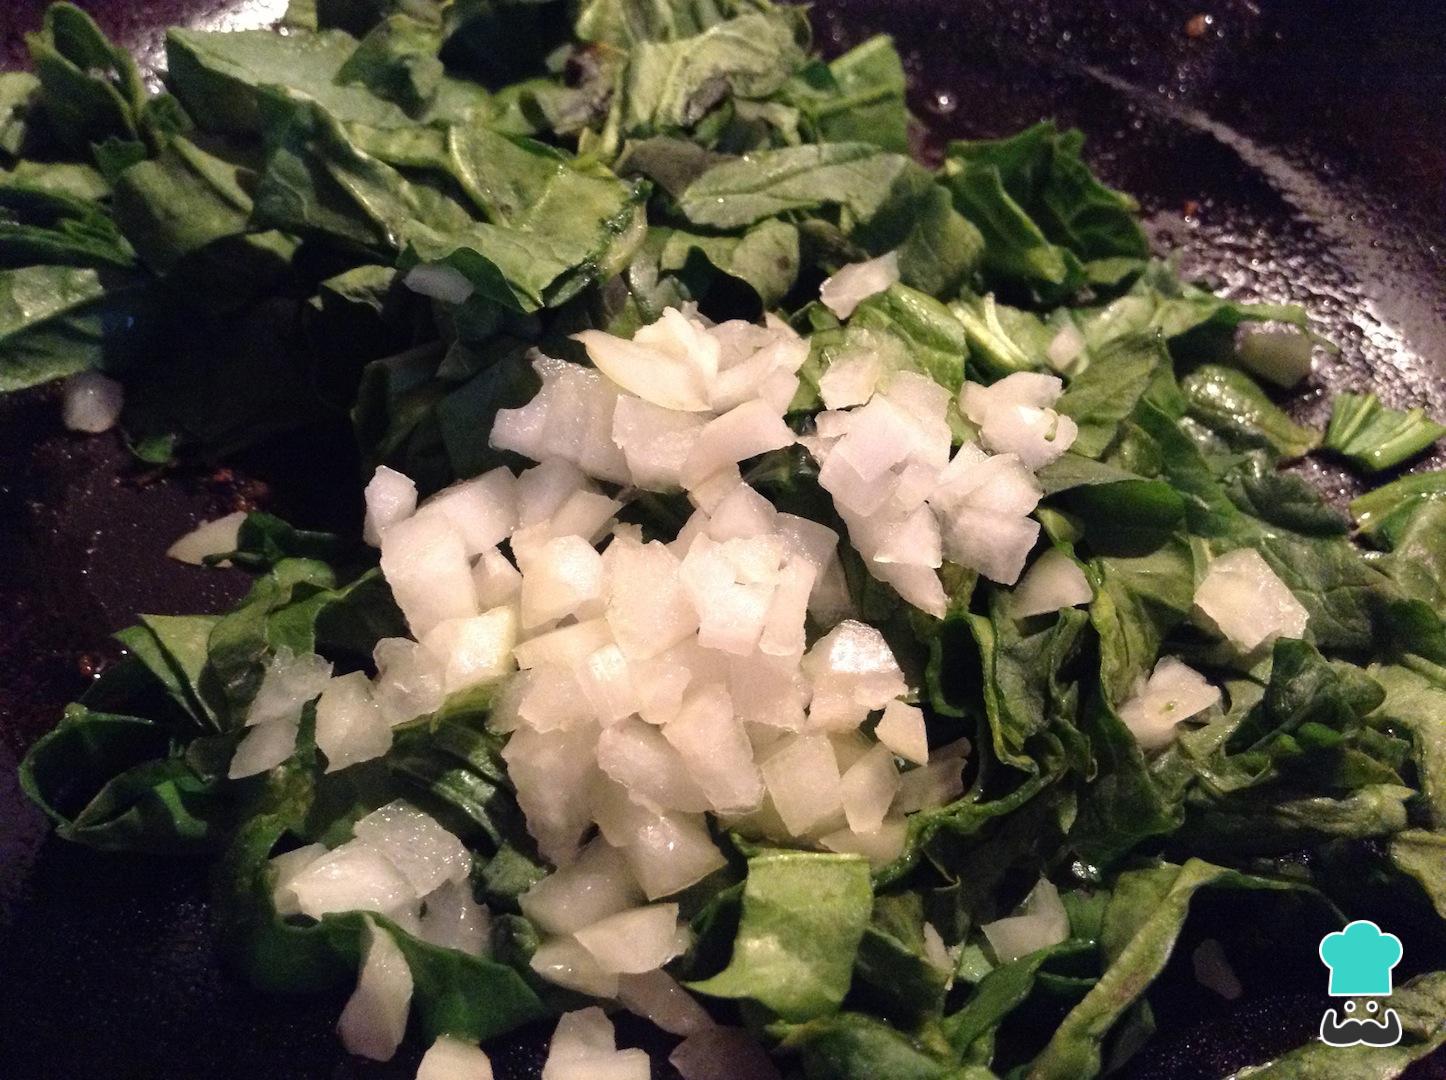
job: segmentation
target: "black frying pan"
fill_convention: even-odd
[[[1047,115],[1086,131],[1092,160],[1109,181],[1140,196],[1160,245],[1181,249],[1186,268],[1248,298],[1303,302],[1343,348],[1291,403],[1300,416],[1321,423],[1333,390],[1375,388],[1393,406],[1446,404],[1446,6],[1433,0],[1014,0],[823,0],[814,19],[825,48],[838,49],[878,30],[893,33],[914,75],[912,106],[937,137],[1005,135]],[[0,403],[0,1077],[16,1080],[310,1080],[414,1076],[415,1052],[383,1067],[347,1060],[331,1030],[343,999],[277,999],[252,993],[221,969],[214,955],[203,864],[101,855],[48,839],[42,817],[19,798],[14,760],[116,651],[107,635],[145,612],[217,610],[245,588],[239,574],[178,566],[162,552],[197,519],[260,503],[302,525],[355,527],[358,508],[340,478],[355,475],[346,432],[335,426],[305,433],[216,469],[152,478],[127,459],[117,437],[73,438],[60,428],[55,393],[39,390]],[[1229,1005],[1193,984],[1188,970],[1167,974],[1156,996],[1161,1035],[1126,1071],[1133,1080],[1218,1078],[1310,1038],[1324,1005],[1319,968],[1243,972],[1247,998]],[[282,0],[79,0],[112,33],[154,64],[165,25],[260,26],[284,9]],[[548,1032],[525,1030],[491,1048],[499,1080],[536,1078]],[[43,0],[0,0],[0,59],[20,63],[20,35],[39,24]],[[1330,466],[1311,463],[1309,470],[1331,494],[1350,495],[1354,480]],[[666,1037],[623,1021],[622,1040],[667,1052]],[[1411,1075],[1446,1078],[1441,1054]],[[1408,946],[1407,965],[1443,966],[1446,957],[1414,956]],[[1200,932],[1232,912],[1204,910]],[[676,1076],[660,1062],[654,1077]]]

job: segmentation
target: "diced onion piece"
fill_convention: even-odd
[[[332,664],[314,653],[295,654],[287,646],[281,646],[270,659],[256,694],[247,710],[245,725],[249,727],[278,722],[293,722],[299,720],[303,707],[325,689],[331,677]]]
[[[1040,528],[1039,523],[1029,518],[1004,516],[996,512],[967,509],[960,509],[950,515],[944,527],[944,549],[946,557],[959,564],[979,571],[981,575],[1001,584],[1011,585],[1018,580],[1029,554],[1038,539]]]
[[[726,865],[726,860],[713,842],[701,815],[667,814],[647,814],[637,825],[624,853],[635,876],[650,901],[678,893]]]
[[[269,866],[272,873],[272,891],[273,905],[278,915],[284,917],[300,914],[295,894],[290,885],[298,874],[326,853],[327,849],[319,843],[311,843],[269,859]]]
[[[820,285],[820,301],[840,319],[849,318],[862,300],[886,290],[900,279],[897,251],[891,252],[867,261],[845,265]]]
[[[939,932],[932,923],[925,922],[923,928],[924,956],[929,963],[937,969],[945,972],[952,973],[955,967],[954,960],[950,955]]]
[[[640,720],[628,719],[603,730],[598,746],[598,762],[603,772],[626,788],[662,808],[687,812],[700,812],[710,809],[711,803],[689,772],[683,758],[656,727]]]
[[[826,849],[836,852],[862,855],[876,868],[892,862],[903,853],[907,835],[907,821],[901,813],[894,813],[885,819],[880,828],[874,832],[861,834],[847,828],[824,834],[819,841]]]
[[[115,425],[123,408],[124,392],[120,383],[94,371],[85,371],[71,376],[65,381],[62,411],[63,421],[68,430],[91,434],[97,434],[108,430]]]
[[[1020,618],[1049,613],[1088,603],[1093,599],[1093,590],[1083,571],[1075,560],[1059,549],[1050,548],[1038,557],[1025,573],[1011,594],[1011,609],[1014,616]]]
[[[875,746],[847,768],[841,779],[841,796],[848,826],[853,832],[866,833],[877,831],[881,826],[899,788],[900,779],[891,751],[881,744]]]
[[[893,809],[905,814],[946,805],[962,794],[964,789],[962,777],[963,763],[969,749],[968,740],[961,739],[934,752],[928,764],[901,774],[899,793]]]
[[[1019,914],[981,925],[980,929],[1001,963],[1007,963],[1034,952],[1063,942],[1069,937],[1069,920],[1056,888],[1048,879],[1041,878],[1024,902]]]
[[[603,566],[601,557],[589,542],[577,536],[564,536],[550,540],[536,552],[519,556],[523,579],[520,597],[522,627],[531,629],[573,613],[601,596],[603,587]]]
[[[338,1032],[347,1052],[376,1061],[390,1061],[404,1037],[413,990],[413,979],[405,957],[389,932],[367,919],[363,961],[355,991],[345,1006],[338,1023]]]
[[[543,943],[530,958],[531,969],[549,982],[593,997],[610,998],[616,995],[618,986],[618,974],[603,970],[592,955],[574,937],[554,937]]]
[[[446,264],[419,264],[411,268],[403,277],[403,284],[413,292],[454,305],[463,303],[472,295],[474,288],[468,278],[455,268]]]
[[[666,309],[659,321],[639,329],[632,342],[595,330],[584,331],[574,336],[583,345],[594,365],[617,385],[643,399],[664,408],[686,412],[710,411],[708,390],[717,374],[721,349],[718,343],[701,324],[674,308]]]
[[[1306,332],[1294,327],[1245,326],[1238,332],[1236,343],[1236,358],[1240,366],[1255,375],[1288,390],[1310,374],[1312,366],[1313,340]]]
[[[707,797],[714,811],[721,813],[745,813],[757,807],[763,798],[763,780],[754,761],[750,742],[734,712],[729,694],[723,686],[714,684],[702,688],[685,699],[678,715],[663,727],[663,735],[681,757],[692,777]]]
[[[948,601],[938,575],[933,569],[892,563],[871,563],[867,567],[875,577],[891,585],[903,600],[937,618],[943,618],[947,612]]]
[[[1082,334],[1072,322],[1066,322],[1057,332],[1046,348],[1045,357],[1050,367],[1059,372],[1069,372],[1086,349],[1086,342]]]
[[[778,514],[769,501],[752,488],[741,483],[731,489],[714,508],[707,523],[707,534],[711,539],[721,542],[733,539],[745,539],[773,533],[777,525]]]
[[[516,609],[507,604],[480,615],[446,620],[437,624],[422,637],[423,644],[443,665],[443,687],[447,694],[501,678],[515,669],[514,651],[518,634],[518,618]]]
[[[490,951],[491,919],[488,909],[475,901],[470,884],[464,879],[447,881],[425,897],[425,908],[419,922],[419,936],[437,946],[456,950],[472,956],[484,956]]]
[[[415,637],[422,638],[438,624],[448,619],[467,618],[479,614],[466,545],[456,529],[444,515],[412,516],[388,528],[381,542],[381,569]]]
[[[610,545],[606,558],[610,588],[606,619],[619,646],[630,659],[646,659],[656,656],[692,635],[698,628],[698,615],[681,580],[679,559],[664,545],[656,541],[645,544],[637,544],[619,539]]]
[[[778,580],[768,610],[764,627],[759,639],[759,650],[769,656],[788,657],[801,655],[806,643],[806,620],[809,601],[818,571],[808,560],[796,556],[789,559],[779,572]]]
[[[915,706],[896,700],[888,703],[880,720],[875,729],[875,736],[895,754],[917,765],[927,765],[929,755],[926,726],[923,712]]]
[[[373,695],[371,684],[363,672],[352,672],[329,681],[317,702],[315,717],[315,738],[317,746],[326,756],[328,773],[385,755],[391,747],[393,733]]]
[[[646,906],[612,915],[576,932],[575,937],[594,957],[603,971],[632,975],[658,969],[681,952],[687,941],[680,940],[677,903]]]
[[[1213,991],[1227,1000],[1238,1000],[1244,993],[1243,985],[1226,955],[1219,941],[1213,938],[1205,938],[1194,950],[1191,957],[1194,976],[1197,983]]]
[[[478,1046],[445,1035],[438,1037],[424,1055],[419,1064],[416,1080],[495,1080],[490,1060],[485,1052]]]
[[[557,458],[551,458],[519,475],[516,488],[519,526],[524,528],[548,522],[555,517],[563,506],[579,491],[592,490],[586,478],[578,467],[570,462]]]
[[[845,620],[813,645],[803,660],[803,669],[813,683],[813,699],[809,714],[810,725],[818,730],[841,731],[855,729],[871,711],[882,708],[891,700],[907,693],[907,686],[900,668],[883,636],[876,628],[855,620]]]
[[[381,852],[407,878],[419,899],[448,881],[460,881],[466,878],[472,866],[471,856],[461,841],[429,815],[403,800],[395,800],[360,818],[352,828],[356,838]]]
[[[719,544],[704,536],[697,536],[682,561],[679,572],[683,587],[700,620],[698,639],[703,646],[737,655],[747,655],[754,650],[765,626],[774,589],[771,582],[745,581],[739,571],[742,551],[736,548],[730,551],[727,545],[744,545],[752,542],[734,540]],[[762,566],[754,565],[753,570],[762,570]]]
[[[648,1080],[651,1074],[651,1066],[647,1053],[637,1049],[617,1050],[612,1025],[600,1009],[592,1008],[564,1015],[558,1022],[540,1080]]]
[[[1253,549],[1241,548],[1212,560],[1194,596],[1195,607],[1240,651],[1249,652],[1278,637],[1299,638],[1305,634],[1309,613],[1260,554]]]
[[[843,822],[841,779],[834,751],[827,738],[820,735],[791,736],[761,764],[761,772],[769,794],[780,817],[793,836],[802,837],[823,827],[831,828]]]
[[[600,618],[565,626],[539,635],[517,645],[514,651],[518,666],[524,670],[550,665],[569,669],[578,666],[589,656],[612,642],[609,624]]]
[[[613,516],[623,504],[597,491],[581,490],[572,494],[561,504],[547,526],[554,537],[577,536],[593,544],[606,535],[613,523]],[[514,550],[518,546],[514,539]]]
[[[871,350],[862,349],[848,352],[833,359],[819,380],[819,391],[826,408],[832,410],[845,409],[865,404],[873,395],[877,388],[883,372],[882,360],[878,353]]]
[[[510,470],[500,467],[480,476],[460,482],[442,490],[429,498],[416,510],[417,514],[439,514],[448,520],[462,537],[468,556],[475,556],[492,549],[512,535],[518,526],[516,480]]]
[[[373,651],[373,660],[377,670],[374,686],[375,698],[387,723],[392,726],[434,711],[441,705],[445,695],[443,687],[444,664],[420,643],[407,638],[388,638],[378,641]]]
[[[259,774],[274,768],[291,757],[295,750],[299,729],[299,720],[281,720],[251,727],[238,744],[228,767],[228,778],[235,780]]]
[[[691,993],[664,971],[656,970],[648,972],[623,976],[619,981],[618,1001],[632,1013],[649,1020],[660,1029],[674,1035],[687,1036],[715,1026],[714,1021]]]
[[[664,491],[681,487],[681,472],[709,416],[703,413],[675,411],[629,395],[621,395],[614,416],[612,437],[623,453],[634,484],[647,490]]]
[[[571,864],[563,867],[532,887],[518,899],[523,914],[545,931],[553,934],[566,935],[638,905],[641,895],[624,856],[603,838],[593,840]]]
[[[479,607],[485,610],[517,602],[520,593],[522,578],[520,573],[506,556],[495,548],[483,553],[473,568],[473,579]]]
[[[380,547],[382,534],[392,525],[411,516],[416,511],[418,495],[415,483],[403,473],[383,465],[377,468],[364,493],[366,508],[363,535],[365,542],[375,547]]]
[[[1151,675],[1119,709],[1120,717],[1145,752],[1159,750],[1174,740],[1177,724],[1200,713],[1220,701],[1220,691],[1205,680],[1201,674],[1174,657],[1164,657],[1156,665]]]
[[[778,1080],[780,1074],[764,1049],[748,1032],[740,1028],[714,1027],[692,1033],[670,1054],[669,1062],[684,1080]]]
[[[545,732],[522,728],[512,734],[502,752],[530,833],[537,841],[543,857],[558,867],[574,859],[580,839],[591,823],[588,810],[590,786],[600,774],[596,764],[597,725],[579,724],[568,728]]]
[[[532,363],[544,385],[523,408],[499,410],[490,435],[490,445],[541,461],[553,457],[572,463],[588,475],[620,483],[630,482],[625,456],[613,440],[614,415],[618,398],[617,387],[595,369],[540,355]]]
[[[756,399],[742,404],[707,423],[702,430],[682,470],[681,478],[685,487],[693,489],[722,469],[767,452],[793,445],[794,435],[781,418],[768,404]]]
[[[299,872],[289,884],[300,912],[312,918],[335,912],[367,910],[391,916],[415,903],[416,891],[399,869],[379,849],[354,839],[329,852]]]
[[[734,657],[729,660],[728,683],[736,716],[746,723],[784,731],[798,732],[805,727],[805,710],[809,697],[810,689],[793,656],[771,656],[762,652],[743,657]]]
[[[167,556],[177,561],[192,565],[204,565],[206,557],[231,553],[237,550],[239,542],[239,529],[249,515],[246,511],[238,511],[201,524],[175,541],[167,550]]]

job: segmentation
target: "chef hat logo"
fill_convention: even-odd
[[[1330,971],[1328,994],[1335,996],[1386,996],[1392,993],[1392,970],[1401,960],[1403,953],[1401,941],[1396,935],[1382,931],[1375,923],[1367,920],[1356,920],[1342,930],[1325,936],[1319,946],[1320,958]]]

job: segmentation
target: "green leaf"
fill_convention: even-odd
[[[1320,441],[1319,433],[1295,423],[1273,403],[1250,377],[1239,371],[1214,365],[1203,365],[1181,380],[1181,389],[1189,403],[1190,414],[1232,443],[1245,448],[1267,447],[1286,458],[1300,457],[1316,447]]]
[[[40,94],[40,82],[31,72],[7,71],[0,74],[0,162],[21,157],[35,140],[33,126]]]
[[[874,1080],[886,1077],[890,1080],[988,1080],[993,1075],[985,1069],[959,1068],[948,1062],[944,1046],[929,1046],[866,1014],[855,1012],[845,1012],[782,1029],[782,1048],[800,1055],[804,1076],[811,1080]]]
[[[908,362],[904,367],[926,375],[955,394],[964,384],[964,360],[968,352],[964,329],[945,306],[919,290],[895,283],[885,291],[867,298],[859,304],[849,321],[849,331],[862,330],[886,333],[904,343]]]
[[[25,37],[41,88],[41,101],[49,127],[74,156],[87,157],[92,144],[104,142],[107,138],[136,139],[140,133],[138,117],[147,96],[138,67],[128,51],[110,43],[89,15],[70,3],[53,3],[46,11],[41,30]]]
[[[1101,682],[1107,701],[1117,705],[1132,695],[1136,680],[1152,671],[1165,636],[1187,616],[1193,604],[1194,589],[1193,560],[1188,547],[1178,536],[1169,536],[1142,550],[1102,555],[1088,563],[1095,585],[1095,598],[1090,607],[1090,618],[1100,638]]]
[[[1419,784],[1432,826],[1439,830],[1446,829],[1446,688],[1403,666],[1385,665],[1371,667],[1370,674],[1385,691],[1385,697],[1370,720],[1378,726],[1389,725],[1411,733]]]
[[[937,1016],[942,1009],[948,975],[925,956],[922,897],[915,892],[875,898],[872,921],[860,941],[853,981],[849,992],[852,1005],[883,1016],[901,1027],[912,1028],[932,1016]]]
[[[832,1012],[839,1007],[849,987],[856,953],[870,917],[873,902],[867,862],[855,856],[776,851],[761,853],[750,859],[743,893],[742,912],[731,962],[721,973],[688,985],[706,996],[753,1000],[782,1019],[799,1022]]]
[[[438,55],[441,43],[441,27],[419,21],[406,14],[396,13],[387,16],[371,30],[337,72],[336,79],[342,84],[357,84],[363,86],[378,97],[394,103],[413,115],[425,108],[435,97],[445,75],[445,69]]]
[[[206,660],[209,637],[219,619],[215,616],[151,616],[141,616],[141,623],[115,634],[130,655],[140,661],[180,709],[202,728],[217,729],[216,711],[203,699],[199,686]]]
[[[1002,1021],[1026,1002],[1036,985],[1040,970],[1053,959],[1076,956],[1090,947],[1087,943],[1072,940],[1040,950],[988,971],[979,982],[963,1008],[945,1019],[941,1026],[956,1054],[966,1060],[988,1064],[993,1055],[994,1034]]]
[[[1391,838],[1388,849],[1391,860],[1398,869],[1416,880],[1426,894],[1438,915],[1446,920],[1446,833],[1421,830],[1406,830]]]
[[[1428,448],[1446,433],[1446,427],[1429,419],[1422,408],[1401,411],[1384,407],[1374,393],[1361,394],[1341,393],[1333,398],[1331,416],[1321,447],[1344,456],[1365,471],[1376,472],[1396,466]]]
[[[1408,519],[1414,514],[1420,503],[1446,497],[1446,471],[1439,470],[1407,475],[1355,498],[1349,508],[1352,516],[1363,533],[1370,537],[1384,542],[1386,546],[1390,547]]]
[[[95,190],[74,193],[69,189],[80,176],[101,180],[92,170],[65,170],[56,166],[43,169],[18,169],[9,175],[0,173],[0,266],[22,266],[48,264],[128,269],[135,265],[135,254],[107,213],[96,205]]]
[[[1114,442],[1125,419],[1131,415],[1154,379],[1157,370],[1163,363],[1168,368],[1169,357],[1157,338],[1128,337],[1118,339],[1101,348],[1083,372],[1073,378],[1056,404],[1057,411],[1077,421],[1079,433],[1071,449],[1075,453],[1091,458],[1100,458]]]

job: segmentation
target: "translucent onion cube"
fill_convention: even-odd
[[[950,513],[945,521],[943,535],[945,556],[951,561],[976,570],[985,577],[1000,584],[1011,585],[1017,581],[1039,536],[1040,525],[1031,518],[1006,516],[994,511],[961,508]]]
[[[774,533],[779,515],[770,502],[754,489],[744,484],[738,484],[714,507],[707,524],[707,533],[710,538],[720,542],[732,539],[744,539]]]
[[[540,946],[530,959],[530,968],[544,979],[552,983],[593,997],[611,998],[617,993],[618,977],[616,973],[604,971],[593,956],[572,936],[550,938]]]
[[[471,567],[464,539],[444,515],[427,515],[400,521],[387,529],[381,544],[381,569],[414,635],[419,638],[447,619],[466,618],[480,613],[471,576]]]
[[[642,897],[624,854],[600,837],[590,842],[572,863],[559,869],[532,887],[518,899],[523,914],[548,933],[560,935],[570,934],[620,912],[636,907]]]
[[[927,764],[929,756],[926,725],[923,712],[917,707],[898,700],[888,703],[874,733],[877,739],[893,753],[917,765]]]
[[[820,301],[840,319],[847,319],[864,299],[885,291],[899,280],[898,252],[892,251],[873,259],[844,265],[820,285]]]
[[[330,679],[317,702],[315,716],[315,738],[317,746],[327,758],[326,773],[334,772],[354,764],[383,756],[391,747],[393,733],[373,695],[371,683],[361,671]]]
[[[319,843],[312,843],[273,857],[268,863],[272,878],[272,900],[277,914],[282,917],[300,914],[296,896],[290,885],[299,873],[326,853],[327,849]]]
[[[486,907],[476,902],[470,884],[465,880],[447,881],[425,897],[424,907],[419,924],[419,936],[434,945],[459,951],[472,956],[484,956],[490,951],[491,918]]]
[[[937,618],[943,618],[947,612],[948,601],[936,572],[932,568],[894,563],[869,562],[868,569],[873,576],[891,585],[903,600]]]
[[[478,1046],[445,1035],[437,1038],[419,1062],[416,1080],[495,1080],[490,1060],[485,1052]]]
[[[299,912],[317,920],[328,912],[369,911],[391,915],[415,903],[416,891],[400,870],[375,847],[356,840],[347,842],[311,863],[292,878],[290,885]]]
[[[549,522],[576,492],[592,489],[586,478],[577,465],[559,458],[548,458],[536,466],[521,473],[517,479],[516,491],[519,527],[528,527]]]
[[[563,1015],[554,1034],[547,1060],[543,1067],[541,1080],[649,1080],[652,1069],[647,1053],[639,1049],[616,1050],[611,1023],[596,1008]],[[606,1039],[603,1038],[602,1025],[606,1025]]]
[[[473,568],[473,579],[479,607],[483,610],[517,602],[521,588],[521,575],[508,558],[495,548],[483,553]]]
[[[382,853],[403,875],[411,885],[418,899],[439,888],[444,882],[465,880],[471,869],[472,857],[461,841],[429,815],[403,800],[395,800],[364,816],[354,824],[353,833],[357,839]]]
[[[598,743],[598,763],[604,773],[637,795],[662,808],[690,812],[700,812],[710,809],[711,803],[691,774],[683,758],[655,726],[632,718],[613,725],[603,731]]]
[[[842,515],[853,515],[865,518],[877,512],[888,503],[897,489],[899,478],[895,471],[885,468],[871,478],[865,478],[846,456],[835,451],[826,458],[819,471],[818,482],[832,497],[837,508]]]
[[[583,345],[595,366],[620,388],[661,408],[684,412],[709,412],[708,388],[717,372],[718,345],[698,327],[679,328],[687,320],[672,308],[663,314],[677,340],[676,347],[668,349],[657,334],[651,339],[663,347],[650,347],[641,330],[638,336],[642,341],[631,342],[597,330],[584,331],[574,336]]]
[[[619,397],[614,419],[612,438],[622,450],[634,484],[647,490],[665,491],[680,488],[682,470],[708,418],[707,414],[677,411],[659,406],[630,395]]]
[[[1055,886],[1046,879],[1041,878],[1022,905],[1019,914],[981,925],[980,929],[1001,963],[1007,963],[1044,948],[1062,943],[1069,937],[1069,919]]]
[[[761,772],[774,806],[790,833],[795,836],[804,836],[821,826],[842,820],[843,807],[840,775],[832,746],[826,737],[818,735],[791,736],[761,764]]]
[[[629,658],[644,659],[656,656],[692,635],[698,628],[698,614],[681,578],[679,559],[664,545],[658,542],[639,544],[619,539],[610,546],[606,557],[609,591],[606,619],[619,646]]]
[[[239,545],[239,531],[249,514],[245,511],[238,511],[213,520],[204,522],[175,541],[166,551],[168,557],[180,562],[196,566],[204,565],[207,557],[235,552]],[[229,561],[217,565],[229,565]]]
[[[729,694],[723,686],[713,683],[689,695],[677,716],[662,728],[664,736],[676,750],[715,811],[722,813],[743,813],[757,807],[763,798],[763,780],[753,759],[752,747],[740,721],[735,716]]]
[[[928,764],[905,772],[901,775],[899,791],[893,809],[904,814],[947,805],[963,794],[964,788],[962,777],[963,764],[969,749],[968,741],[961,739],[934,752]]]
[[[539,732],[548,732],[593,723],[596,719],[596,711],[583,690],[577,677],[572,671],[555,667],[543,667],[524,673],[519,681],[521,690],[517,708],[518,716],[532,728]]]
[[[883,745],[876,745],[850,766],[841,778],[841,796],[848,826],[853,832],[866,833],[878,831],[899,789],[900,779],[891,751]]]
[[[810,598],[818,571],[812,563],[802,557],[794,556],[789,559],[780,570],[759,642],[760,651],[770,656],[786,657],[801,655],[806,643],[806,618]]]
[[[436,710],[444,699],[444,663],[420,643],[407,638],[389,638],[378,641],[373,651],[373,660],[378,672],[373,684],[375,698],[386,722],[393,726]]]
[[[907,683],[887,643],[877,628],[855,620],[845,620],[817,642],[804,658],[803,669],[813,683],[813,697],[809,716],[811,727],[823,730],[848,730],[858,726],[870,711],[883,708],[888,702],[907,692]]]
[[[516,479],[510,470],[500,467],[481,476],[460,482],[442,490],[423,502],[417,514],[438,514],[449,520],[463,539],[468,555],[474,556],[494,548],[513,534],[518,526]]]
[[[1164,657],[1156,665],[1150,676],[1119,709],[1119,716],[1144,750],[1150,752],[1161,749],[1174,740],[1178,724],[1199,714],[1220,701],[1220,690],[1209,683],[1200,673],[1174,657]]]
[[[899,564],[931,568],[942,566],[942,536],[938,520],[932,510],[923,504],[905,516],[890,521],[876,546],[871,545],[870,559],[875,562]]]
[[[881,357],[874,351],[856,350],[843,354],[832,360],[819,381],[820,394],[827,410],[840,410],[864,404],[872,397],[883,373]]]
[[[595,369],[541,355],[532,364],[543,381],[542,388],[524,408],[499,410],[489,439],[492,446],[541,461],[547,458],[560,458],[574,464],[590,476],[626,484],[630,479],[623,453],[612,440],[614,412],[618,398],[617,387]]]
[[[761,652],[746,656],[730,657],[728,664],[728,685],[735,713],[740,721],[786,731],[803,730],[811,689],[793,656],[774,656]]]
[[[1025,573],[1011,594],[1011,612],[1017,619],[1049,613],[1091,602],[1093,598],[1093,590],[1083,571],[1075,560],[1059,549],[1050,548],[1038,557]]]
[[[597,773],[596,745],[599,732],[596,724],[579,724],[561,730],[541,732],[525,727],[514,732],[501,752],[530,832],[546,860],[560,866],[572,860],[584,832],[590,827],[589,790]]]
[[[946,516],[958,509],[989,511],[1007,517],[1027,515],[1034,510],[1042,496],[1042,490],[1032,474],[1013,453],[987,455],[973,443],[965,443],[939,475],[939,486],[928,500]]]
[[[337,1027],[345,1049],[350,1053],[376,1061],[390,1061],[404,1037],[413,989],[413,979],[404,955],[390,934],[368,919],[364,943],[364,957],[355,991],[344,1007]]]
[[[576,932],[575,937],[594,957],[603,970],[623,974],[637,974],[658,969],[679,954],[686,945],[686,938],[679,935],[678,904],[664,903],[637,908],[610,916]]]
[[[677,894],[727,864],[712,839],[701,815],[663,813],[645,815],[635,826],[635,831],[624,851],[635,877],[650,901]]]
[[[239,743],[229,764],[228,777],[233,780],[260,774],[274,768],[290,758],[295,751],[299,729],[299,720],[282,720],[250,727]]]
[[[581,664],[590,656],[613,641],[612,632],[607,621],[598,618],[563,627],[541,634],[517,645],[514,651],[518,666],[524,670],[550,665],[571,669]]]
[[[849,413],[848,430],[835,447],[830,457],[830,462],[837,458],[846,461],[864,482],[874,482],[884,473],[903,463],[910,453],[917,424],[915,418],[882,395],[876,395],[868,404]]]
[[[331,676],[332,664],[315,653],[295,654],[289,647],[281,646],[270,658],[257,691],[248,708],[244,725],[248,727],[278,722],[293,722],[299,719],[304,705],[316,697],[326,688]]]
[[[589,601],[600,598],[603,588],[603,566],[601,557],[589,542],[576,535],[551,539],[535,553],[519,557],[523,578],[520,596],[522,627],[531,629],[573,613]]]
[[[656,970],[621,977],[619,982],[618,1001],[631,1013],[649,1020],[660,1029],[674,1035],[686,1036],[715,1026],[714,1021],[691,993],[664,971]]]
[[[593,544],[607,533],[614,516],[623,504],[599,492],[590,490],[579,490],[568,496],[548,522],[547,526],[552,536],[579,536]]]
[[[693,542],[680,567],[681,583],[699,617],[699,642],[704,646],[744,656],[755,648],[765,625],[774,590],[771,583],[741,583],[738,579],[737,560],[729,558],[725,546],[700,535]],[[735,545],[741,541],[727,541]]]
[[[515,669],[514,650],[518,634],[517,610],[508,604],[471,617],[444,620],[435,626],[421,638],[427,650],[443,663],[443,689],[448,694],[502,678]]]
[[[1308,611],[1255,549],[1240,548],[1212,560],[1195,594],[1195,607],[1240,651],[1249,652],[1278,637],[1301,638],[1307,629]]]
[[[861,855],[868,859],[872,867],[877,868],[891,863],[903,853],[908,833],[907,821],[902,813],[894,812],[884,820],[879,829],[868,833],[858,833],[846,828],[825,834],[819,838],[819,843],[828,850],[840,853]]]
[[[765,402],[755,400],[746,402],[710,421],[702,430],[684,466],[681,477],[685,488],[694,488],[719,470],[776,449],[792,445],[795,437],[777,412]]]

